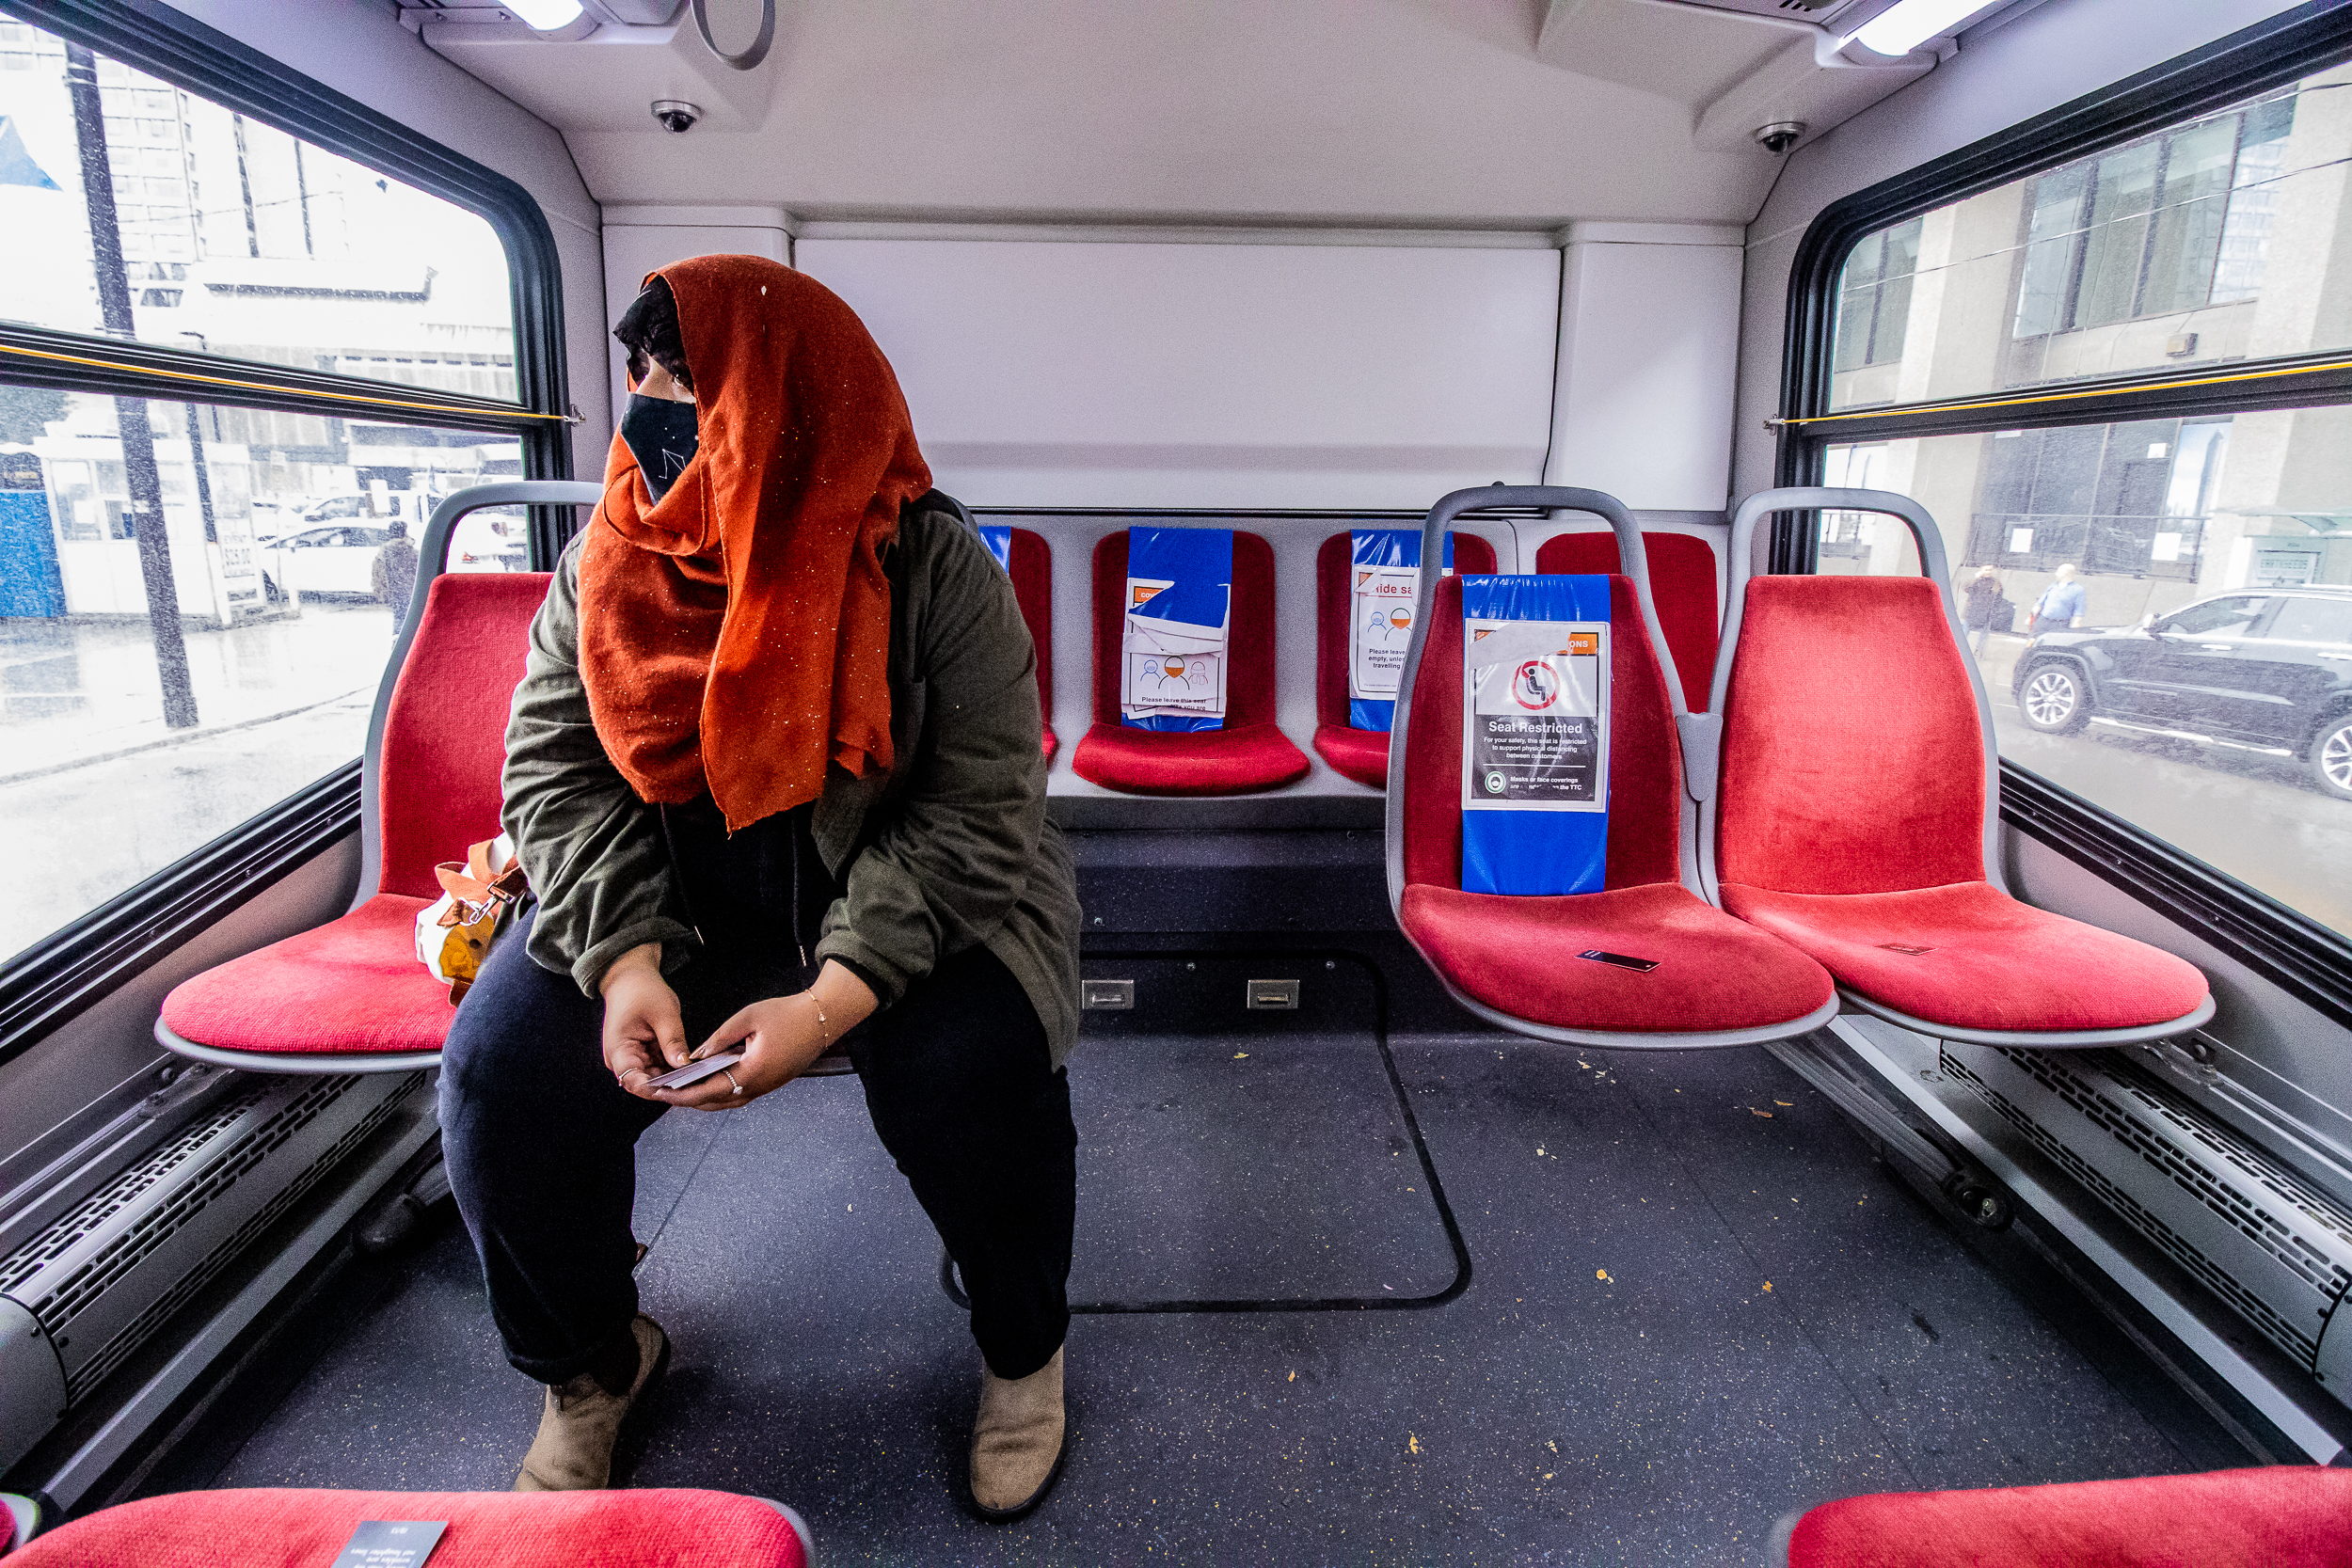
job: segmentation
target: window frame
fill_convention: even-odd
[[[28,24],[446,199],[488,220],[508,256],[518,403],[514,404],[18,324],[0,325],[1,383],[68,390],[514,434],[521,442],[523,477],[556,481],[572,477],[561,268],[552,230],[536,201],[520,183],[415,134],[393,119],[152,0],[0,0],[0,18]],[[360,762],[356,758],[8,958],[0,954],[0,1066],[19,1057],[141,972],[360,827]],[[548,570],[569,537],[571,508],[532,508],[532,564]]]
[[[1991,401],[1983,396],[1836,414],[1831,408],[1837,289],[1846,256],[1869,234],[2012,182],[2043,174],[2184,125],[2352,56],[2352,7],[2313,0],[1831,203],[1801,239],[1788,283],[1774,478],[1780,486],[1820,484],[1829,447],[1902,438],[2249,413],[2352,403],[2352,350],[2233,361],[2230,372],[2265,372],[2264,378],[2206,387],[2212,367],[2060,384],[2064,400],[1999,409],[1951,406]],[[2000,812],[2005,823],[2167,916],[2339,1024],[2352,1026],[2352,941],[2068,789],[2002,758]],[[1820,564],[1814,515],[1784,513],[1773,520],[1768,571],[1809,576]]]

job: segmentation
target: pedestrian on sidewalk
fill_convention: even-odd
[[[392,518],[388,525],[392,538],[380,548],[371,567],[372,588],[378,601],[392,607],[396,620],[405,616],[419,572],[420,556],[415,545],[407,539],[405,519]]]
[[[1996,614],[1996,609],[2004,596],[2002,585],[1994,566],[1988,564],[1981,566],[1967,587],[1963,608],[1963,624],[1969,629],[1971,654],[1980,657]]]
[[[2076,580],[2077,568],[2070,562],[2060,564],[2057,569],[2054,581],[2035,602],[2028,629],[2028,638],[2037,638],[2046,632],[2081,626],[2087,601],[2086,589]]]

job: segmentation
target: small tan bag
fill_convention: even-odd
[[[444,895],[417,916],[417,957],[436,977],[449,984],[451,1004],[456,1005],[473,982],[496,940],[511,922],[516,904],[529,888],[509,835],[469,846],[466,863],[442,863],[435,868]]]

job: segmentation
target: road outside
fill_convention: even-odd
[[[10,897],[0,905],[0,954],[14,954],[358,755],[394,629],[389,610],[377,604],[309,600],[298,616],[185,633],[200,724],[191,731],[166,728],[149,630],[141,621],[0,621],[0,819],[9,839]]]
[[[2052,736],[2027,728],[2009,694],[2010,674],[2026,641],[2020,637],[1994,636],[1980,660],[2003,754],[2340,932],[2352,932],[2352,803],[2323,794],[2301,760],[2192,741],[2096,721],[2073,736]]]

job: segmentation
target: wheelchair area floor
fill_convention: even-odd
[[[1073,1446],[1057,1492],[1025,1522],[987,1525],[960,1500],[978,1358],[938,1276],[938,1242],[868,1127],[854,1078],[803,1083],[737,1114],[666,1117],[640,1146],[644,1302],[675,1337],[675,1363],[623,1440],[625,1484],[716,1487],[788,1501],[811,1521],[825,1563],[1751,1563],[1783,1512],[1854,1492],[1974,1487],[2201,1469],[2251,1462],[2050,1276],[2045,1291],[1967,1245],[1803,1083],[1759,1050],[1667,1054],[1581,1052],[1507,1038],[1398,1044],[1394,1060],[1474,1269],[1467,1290],[1441,1304],[1391,1309],[1328,1303],[1442,1296],[1457,1272],[1446,1227],[1368,1031],[1245,1037],[1090,1038],[1072,1059],[1083,1184],[1073,1301],[1134,1304],[1183,1296],[1305,1304],[1311,1309],[1083,1314],[1068,1340]],[[466,1235],[448,1210],[371,1300],[341,1302],[324,1351],[262,1421],[182,1484],[504,1489],[535,1427],[541,1391],[504,1367]]]

